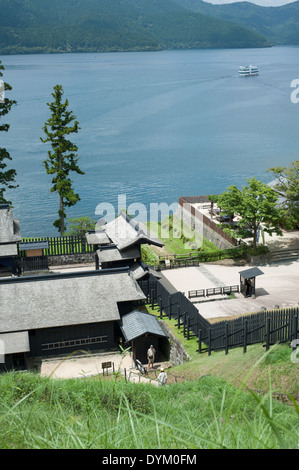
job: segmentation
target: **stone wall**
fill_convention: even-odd
[[[87,253],[83,254],[74,254],[66,255],[48,256],[49,267],[54,266],[69,265],[73,264],[94,263],[95,265],[95,253]]]
[[[166,324],[166,323],[161,320],[159,320],[164,330],[165,330],[169,337],[170,348],[170,352],[169,361],[174,365],[180,365],[192,359],[190,357],[180,342],[173,334]]]
[[[204,223],[204,220],[193,216],[185,209],[184,209],[180,204],[177,209],[175,216],[183,220],[186,225],[192,225],[192,228],[199,232],[200,236],[205,238],[209,240],[216,246],[220,249],[224,249],[233,248],[233,245],[229,241],[224,238],[218,233]]]

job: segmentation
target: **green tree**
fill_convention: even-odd
[[[68,109],[69,103],[67,99],[62,103],[62,98],[64,93],[61,85],[56,85],[52,94],[54,101],[51,103],[47,103],[51,112],[51,116],[45,124],[43,128],[47,138],[41,138],[43,143],[50,142],[53,151],[48,151],[48,158],[43,162],[46,169],[47,173],[53,175],[51,192],[57,192],[59,196],[59,218],[53,224],[59,230],[61,237],[65,230],[66,225],[65,220],[66,216],[65,207],[70,207],[76,204],[80,199],[79,194],[76,194],[72,186],[72,182],[69,176],[70,172],[75,172],[79,174],[85,174],[79,167],[78,162],[79,158],[76,153],[79,148],[66,137],[73,133],[77,133],[80,128],[75,115]]]
[[[88,232],[90,230],[95,230],[95,227],[96,221],[87,216],[81,216],[83,217],[73,218],[69,218],[68,221],[69,225],[67,234],[65,235],[72,236],[81,236]]]
[[[6,200],[4,196],[4,192],[8,189],[12,189],[18,187],[18,185],[15,185],[16,170],[12,169],[7,169],[7,164],[4,160],[12,160],[12,159],[8,151],[4,148],[0,148],[0,203],[6,203],[11,204],[11,201]],[[16,102],[15,100],[11,100],[5,97],[5,91],[11,91],[12,87],[8,84],[4,82],[0,79],[0,117],[5,116],[10,111],[12,107]],[[0,124],[0,132],[8,132],[10,125],[8,124]],[[0,60],[0,77],[4,76],[2,72],[5,69]]]
[[[240,227],[245,227],[251,231],[253,240],[252,244],[255,249],[257,234],[260,224],[263,223],[263,230],[271,235],[274,233],[281,235],[282,233],[279,227],[282,216],[282,212],[278,205],[278,195],[271,187],[254,178],[245,181],[249,184],[240,190],[234,185],[231,186],[219,196],[218,204],[220,204],[222,210],[229,214],[237,214],[241,216],[241,220],[237,222]]]
[[[299,159],[291,163],[290,167],[278,167],[270,168],[268,171],[272,172],[276,180],[273,188],[282,199],[282,206],[284,210],[284,220],[286,224],[291,227],[295,225],[299,226]]]

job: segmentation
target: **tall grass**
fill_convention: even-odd
[[[222,448],[237,449],[298,448],[298,405],[288,406],[274,400],[271,394],[259,396],[252,392],[245,391],[245,383],[237,389],[221,379],[207,375],[199,380],[170,385],[166,387],[157,387],[145,384],[134,384],[118,380],[104,381],[100,378],[93,379],[55,380],[40,377],[36,374],[11,372],[0,376],[1,401],[0,406],[0,448],[77,449],[215,449]]]

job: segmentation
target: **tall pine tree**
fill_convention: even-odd
[[[80,199],[79,195],[75,193],[69,176],[70,172],[75,172],[79,174],[85,174],[79,167],[78,162],[79,158],[76,153],[79,148],[66,137],[73,133],[77,133],[80,128],[75,116],[68,108],[69,104],[68,100],[62,101],[64,92],[61,85],[56,85],[52,94],[54,101],[51,103],[47,103],[51,112],[51,116],[45,124],[43,128],[47,138],[41,138],[43,143],[50,142],[53,151],[48,151],[48,158],[43,162],[46,169],[47,173],[53,175],[51,192],[57,192],[59,196],[59,217],[53,224],[59,230],[61,237],[66,229],[65,217],[66,219],[65,207],[70,207],[76,204]]]
[[[0,204],[11,204],[11,201],[6,200],[4,196],[4,192],[8,189],[12,189],[18,187],[18,185],[15,185],[16,170],[12,169],[6,170],[7,166],[6,160],[12,160],[12,159],[8,151],[4,148],[0,148]],[[17,102],[9,99],[5,96],[5,91],[9,91],[13,88],[10,85],[4,82],[0,79],[0,85],[1,89],[0,100],[0,118],[6,115],[10,111],[12,106]],[[8,132],[10,125],[8,124],[0,124],[0,132]],[[0,60],[0,77],[4,76],[3,75],[2,71],[6,70],[5,69]]]

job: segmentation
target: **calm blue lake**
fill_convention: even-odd
[[[42,161],[47,157],[48,145],[39,141],[43,135],[42,127],[51,114],[46,103],[52,101],[51,94],[56,83],[62,85],[70,105],[80,124],[81,131],[71,139],[78,145],[79,165],[86,175],[73,175],[74,186],[82,200],[67,212],[69,217],[88,215],[96,220],[95,210],[98,204],[111,203],[118,209],[118,195],[126,195],[127,209],[133,202],[142,203],[149,207],[150,203],[176,203],[179,197],[217,193],[234,183],[240,187],[246,183],[245,179],[254,176],[266,182],[273,179],[267,171],[268,167],[289,165],[299,155],[299,105],[291,102],[291,81],[299,78],[299,47],[277,47],[264,49],[171,51],[138,53],[27,55],[1,57],[5,70],[4,79],[14,87],[9,96],[18,102],[3,122],[10,122],[11,127],[7,135],[1,135],[1,146],[8,149],[13,159],[10,166],[16,169],[19,188],[5,193],[13,201],[15,217],[20,219],[22,236],[53,236],[57,233],[52,224],[57,217],[58,196],[50,193],[51,179],[46,173]],[[238,77],[238,67],[247,64],[255,64],[261,69],[258,77]]]

